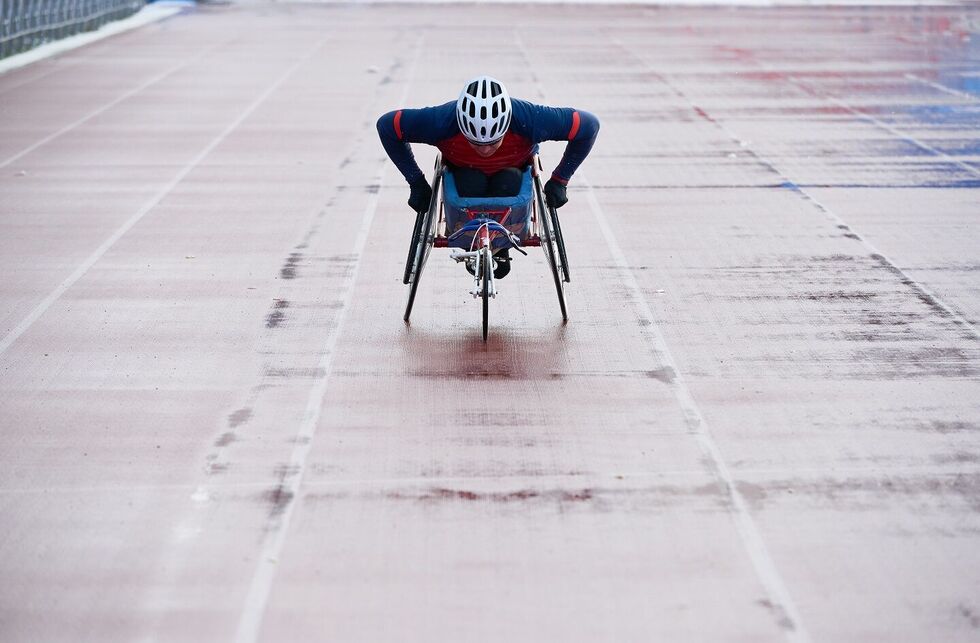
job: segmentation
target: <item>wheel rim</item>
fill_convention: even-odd
[[[564,282],[562,276],[563,269],[560,265],[560,258],[555,246],[555,234],[550,223],[550,210],[544,202],[540,185],[540,180],[536,178],[537,198],[537,205],[539,212],[541,224],[541,243],[554,280],[562,318],[564,322],[568,321],[567,309],[564,294]]]
[[[489,321],[490,280],[492,277],[492,263],[489,256],[489,250],[482,255],[483,272],[482,299],[482,332],[483,340],[486,341],[488,336]]]

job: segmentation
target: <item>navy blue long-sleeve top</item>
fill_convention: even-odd
[[[389,112],[378,118],[377,127],[382,144],[392,161],[410,184],[424,176],[413,155],[410,143],[422,143],[439,147],[444,161],[454,166],[474,168],[490,174],[508,167],[526,167],[541,141],[568,141],[563,157],[551,176],[565,185],[590,152],[599,131],[599,121],[592,113],[579,110],[544,106],[513,98],[512,103],[513,114],[510,126],[499,149],[491,156],[485,158],[476,154],[459,128],[456,116],[456,102],[452,101],[441,105],[419,109],[403,109]]]

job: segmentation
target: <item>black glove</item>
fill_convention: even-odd
[[[565,186],[553,178],[546,182],[544,189],[547,204],[557,209],[566,204],[568,200]]]
[[[424,177],[418,179],[411,184],[411,193],[407,204],[416,212],[425,212],[429,209],[432,196],[432,189],[427,181]]]

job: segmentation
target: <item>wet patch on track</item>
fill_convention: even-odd
[[[465,503],[534,506],[558,508],[565,506],[581,506],[600,511],[627,508],[638,510],[674,507],[683,507],[692,511],[728,509],[730,505],[730,496],[718,482],[688,487],[672,485],[627,486],[629,476],[617,476],[624,481],[622,487],[608,487],[588,486],[555,488],[524,487],[509,489],[487,489],[441,486],[436,486],[414,489],[386,490],[332,491],[314,490],[303,494],[304,502],[381,499],[414,502],[435,506],[457,503]]]
[[[955,464],[973,464],[980,463],[980,454],[962,451],[957,451],[953,453],[937,455],[930,457],[933,462],[940,465]]]
[[[930,433],[949,434],[976,432],[980,432],[980,423],[973,421],[949,420],[935,420],[933,421],[916,423],[911,427],[917,430]]]
[[[980,614],[975,610],[965,604],[961,604],[956,607],[956,614],[971,628],[975,630],[980,629]]]
[[[300,467],[295,464],[278,464],[274,470],[274,474],[278,479],[283,480],[286,478],[300,474]]]
[[[668,366],[653,370],[647,372],[647,376],[651,378],[667,384],[673,383],[676,379],[676,373],[673,368]]]
[[[862,511],[893,508],[898,501],[918,507],[958,505],[969,512],[980,512],[980,475],[972,472],[943,475],[895,475],[884,477],[860,477],[774,480],[763,483],[738,482],[738,489],[755,510],[762,510],[784,502],[844,511]]]
[[[322,378],[325,374],[322,368],[285,367],[283,368],[267,367],[264,372],[265,376],[271,378],[296,378],[311,379]]]
[[[296,279],[297,275],[297,267],[303,259],[303,253],[299,252],[291,252],[280,269],[280,278],[288,280]]]
[[[900,279],[902,284],[912,289],[918,300],[930,308],[935,315],[945,318],[952,318],[953,316],[949,310],[931,294],[923,289],[920,285],[906,276],[905,273],[895,266],[884,257],[877,254],[872,254],[871,258],[877,262],[883,268]],[[954,323],[961,323],[957,320],[953,319]]]
[[[563,506],[581,504],[590,506],[595,509],[602,509],[602,500],[597,497],[597,492],[593,488],[549,490],[530,489],[526,488],[506,491],[481,491],[440,487],[434,487],[416,492],[393,491],[385,494],[385,498],[395,500],[407,500],[429,504],[437,504],[458,502],[465,503],[481,503],[507,505],[514,504],[533,504],[553,506],[561,510]]]
[[[232,432],[225,432],[215,441],[214,446],[220,448],[225,447],[231,444],[237,440],[236,434]]]
[[[266,317],[265,324],[266,328],[272,329],[280,326],[285,319],[285,311],[289,308],[290,304],[287,300],[275,299],[272,310]]]
[[[281,484],[263,493],[259,497],[260,501],[268,507],[268,517],[271,519],[277,519],[284,513],[293,500],[294,496],[293,492],[286,488]]]
[[[496,426],[507,427],[548,426],[554,419],[542,413],[530,411],[525,412],[501,410],[502,411],[467,411],[454,418],[452,423],[467,426]]]
[[[704,270],[705,300],[717,297],[736,302],[752,302],[755,306],[730,319],[729,333],[739,347],[727,363],[751,370],[760,361],[767,361],[771,367],[791,377],[862,378],[872,377],[885,380],[930,377],[970,378],[980,373],[980,348],[973,339],[973,330],[903,272],[879,255],[833,253],[825,255],[778,254],[761,256],[751,263],[740,263]]]
[[[788,631],[795,631],[796,627],[792,620],[786,613],[784,609],[780,606],[767,599],[759,599],[757,604],[766,609],[775,619],[778,626],[782,629]]]
[[[228,418],[228,426],[234,429],[244,424],[250,420],[253,413],[252,409],[248,407],[244,407],[233,412]]]

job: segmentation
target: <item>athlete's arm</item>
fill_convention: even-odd
[[[523,101],[515,101],[515,119],[520,123],[519,127],[527,132],[534,143],[551,140],[568,142],[561,160],[544,187],[545,196],[549,204],[557,208],[567,203],[566,187],[571,177],[591,151],[599,131],[599,121],[594,115],[586,111],[569,108],[559,108],[537,105]]]
[[[434,145],[455,133],[455,101],[443,105],[418,109],[402,109],[389,112],[381,116],[377,122],[378,133],[383,146],[392,161],[411,186],[426,178],[415,160],[410,143],[424,143]]]
[[[553,179],[564,185],[568,183],[574,173],[588,155],[594,144],[600,128],[599,119],[589,112],[572,108],[549,107],[518,101],[513,102],[521,104],[521,109],[526,115],[528,128],[533,142],[552,141],[568,141],[561,160],[552,175]],[[515,108],[515,118],[519,112]]]

